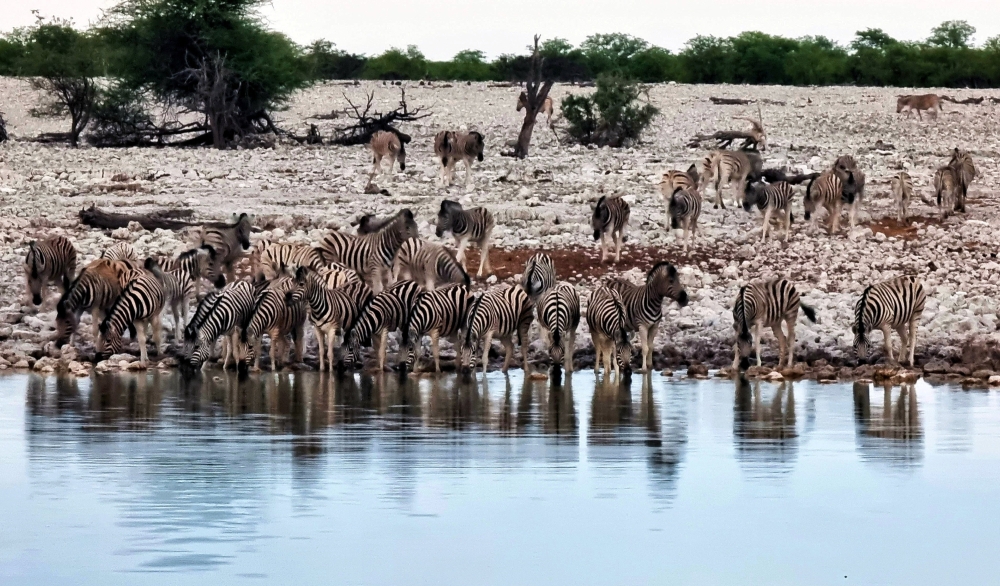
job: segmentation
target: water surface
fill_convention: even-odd
[[[235,375],[211,372],[187,384],[175,373],[122,374],[83,379],[11,375],[0,380],[0,583],[6,584],[873,584],[994,584],[1000,571],[1000,394],[943,387],[748,383],[725,380],[681,381],[635,375],[628,386],[598,383],[588,370],[560,384],[526,380],[517,373],[399,380],[395,375],[332,377],[315,373],[265,374],[240,382]]]

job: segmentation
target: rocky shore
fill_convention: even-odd
[[[404,206],[414,210],[423,236],[434,241],[433,221],[442,198],[489,207],[497,218],[494,282],[517,278],[524,259],[542,248],[554,256],[561,277],[577,285],[585,301],[594,285],[609,274],[641,281],[647,268],[660,259],[677,264],[692,301],[685,308],[669,305],[656,342],[655,367],[700,377],[732,363],[732,300],[741,285],[752,279],[781,276],[795,280],[805,302],[817,309],[818,324],[798,320],[796,368],[786,373],[752,369],[752,376],[877,379],[921,375],[970,384],[1000,383],[1000,335],[998,331],[1000,208],[995,196],[1000,180],[1000,109],[993,105],[948,105],[939,118],[921,121],[895,114],[896,89],[657,85],[648,94],[662,112],[641,146],[616,151],[562,145],[548,128],[537,126],[530,157],[523,162],[498,155],[518,132],[517,88],[492,88],[482,84],[407,88],[407,102],[428,106],[435,114],[403,129],[413,135],[405,173],[375,181],[387,193],[365,194],[371,158],[363,147],[304,146],[280,139],[269,147],[220,151],[205,149],[76,149],[27,141],[40,132],[60,130],[65,121],[33,118],[29,111],[40,99],[24,80],[0,78],[3,108],[13,140],[0,145],[0,368],[64,369],[81,374],[89,372],[93,352],[86,315],[76,349],[52,348],[55,289],[40,310],[26,305],[22,262],[30,240],[63,233],[78,246],[81,267],[115,242],[129,241],[142,253],[176,253],[189,247],[191,232],[147,231],[136,225],[106,233],[80,225],[77,213],[93,205],[109,211],[140,213],[162,208],[191,209],[198,221],[223,220],[242,210],[254,214],[259,237],[296,242],[316,242],[331,226],[345,228],[362,213],[389,214]],[[665,227],[665,210],[657,189],[660,172],[698,162],[707,151],[684,146],[694,134],[744,126],[735,116],[756,116],[756,107],[711,105],[709,95],[783,101],[785,106],[764,104],[762,117],[770,139],[765,164],[798,172],[823,170],[840,154],[854,154],[869,181],[858,225],[851,234],[815,232],[803,221],[800,191],[790,241],[759,243],[761,214],[732,208],[702,210],[699,238],[686,254]],[[917,337],[917,368],[906,374],[858,364],[851,351],[851,308],[865,286],[902,274],[921,274],[929,295]],[[343,91],[353,99],[372,89],[383,107],[398,101],[398,90],[377,82],[353,86],[331,83],[302,92],[279,117],[278,124],[301,135],[309,123],[318,124],[325,136],[342,121],[310,118],[346,106]],[[486,135],[486,160],[475,167],[471,185],[442,188],[436,185],[437,167],[430,148],[434,132],[447,127],[475,129]],[[623,193],[633,205],[629,234],[621,265],[601,267],[589,227],[590,203],[603,194]],[[957,145],[973,154],[979,173],[970,190],[968,213],[941,220],[933,204],[932,174]],[[898,223],[888,181],[902,169],[913,175],[917,200],[910,205],[910,222]],[[592,365],[593,352],[584,323],[578,338],[577,368]],[[96,368],[137,368],[131,356],[119,356]],[[776,363],[776,342],[766,333],[764,364]],[[556,100],[570,92],[587,90],[557,85]],[[530,354],[542,360],[542,346],[535,340]],[[169,349],[161,366],[170,367],[176,347]],[[948,91],[960,100],[976,91]],[[881,335],[874,336],[881,357]]]

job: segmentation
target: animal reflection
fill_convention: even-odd
[[[741,376],[736,383],[734,414],[734,438],[736,443],[737,455],[741,460],[758,460],[786,462],[795,458],[797,451],[797,437],[794,388],[793,383],[786,381],[779,384],[772,397],[766,401],[763,396],[760,381],[752,382]]]
[[[856,437],[860,453],[863,459],[870,461],[882,461],[893,465],[912,466],[923,460],[923,436],[916,390],[914,384],[902,384],[894,401],[892,385],[884,385],[881,404],[872,405],[869,383],[854,383],[854,406]]]

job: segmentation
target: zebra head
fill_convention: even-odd
[[[558,369],[563,362],[565,357],[564,350],[562,343],[562,337],[558,329],[553,329],[551,337],[551,343],[549,347],[549,353],[553,368]]]
[[[104,360],[113,355],[121,353],[123,346],[122,333],[112,326],[110,322],[110,318],[105,318],[99,326],[99,334],[98,338],[95,342],[95,350],[97,361]]]
[[[460,203],[445,199],[442,202],[437,218],[435,234],[439,238],[443,236],[445,232],[452,232],[453,219],[455,215],[461,213],[463,209]]]
[[[399,165],[399,171],[405,171],[406,165],[406,152],[405,147],[406,141],[399,137],[401,139],[399,140],[400,146],[399,152],[397,155],[397,161]]]
[[[814,183],[821,175],[818,175],[810,179],[806,189],[805,195],[803,199],[804,215],[805,220],[808,221],[811,219],[811,215],[818,209],[818,203],[814,197],[813,198],[812,190]]]
[[[45,256],[38,247],[36,242],[30,242],[29,249],[25,261],[25,271],[27,278],[28,288],[31,295],[33,305],[40,305],[42,302],[42,292],[45,282],[43,276],[46,270],[46,261]]]
[[[520,112],[523,109],[527,107],[528,102],[528,98],[526,92],[522,91],[519,96],[517,102],[516,111]]]
[[[245,213],[241,213],[238,218],[234,226],[237,239],[244,250],[249,250],[251,246],[249,237],[252,229],[251,220],[250,216]]]
[[[611,213],[606,203],[607,196],[602,196],[596,204],[593,210],[591,225],[594,230],[594,241],[600,240],[600,236],[609,222]]]
[[[474,369],[479,341],[485,327],[485,316],[480,312],[481,304],[485,294],[480,293],[472,300],[467,319],[465,331],[465,338],[460,351],[460,362],[463,372],[468,372]],[[487,369],[487,364],[483,364],[483,370]]]
[[[667,262],[659,262],[647,274],[646,283],[654,289],[657,294],[663,297],[669,297],[677,302],[679,306],[683,307],[688,304],[688,295],[680,281],[679,273],[673,265]]]
[[[765,203],[764,193],[765,185],[763,182],[755,182],[747,181],[745,189],[744,199],[742,204],[745,211],[751,211],[755,205],[759,206]]]
[[[738,365],[741,370],[746,370],[749,366],[749,356],[752,350],[752,346],[753,342],[752,333],[746,318],[746,299],[747,284],[741,287],[733,308],[734,329],[737,335],[737,348],[740,358]]]
[[[631,374],[632,346],[631,339],[627,332],[624,328],[619,331],[615,341],[615,358],[617,362],[619,370],[623,377],[627,378]]]
[[[476,131],[472,131],[467,134],[474,139],[474,144],[473,149],[477,159],[481,163],[484,159],[484,136],[480,133]]]

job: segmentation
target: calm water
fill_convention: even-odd
[[[1000,570],[1000,394],[920,385],[886,390],[866,385],[754,384],[726,381],[679,382],[634,376],[630,388],[598,385],[589,370],[554,388],[549,381],[524,381],[519,371],[477,380],[450,376],[401,382],[394,376],[333,378],[312,373],[265,375],[243,382],[217,372],[185,385],[176,374],[151,373],[76,380],[17,375],[0,379],[0,584],[796,584],[996,584]]]

